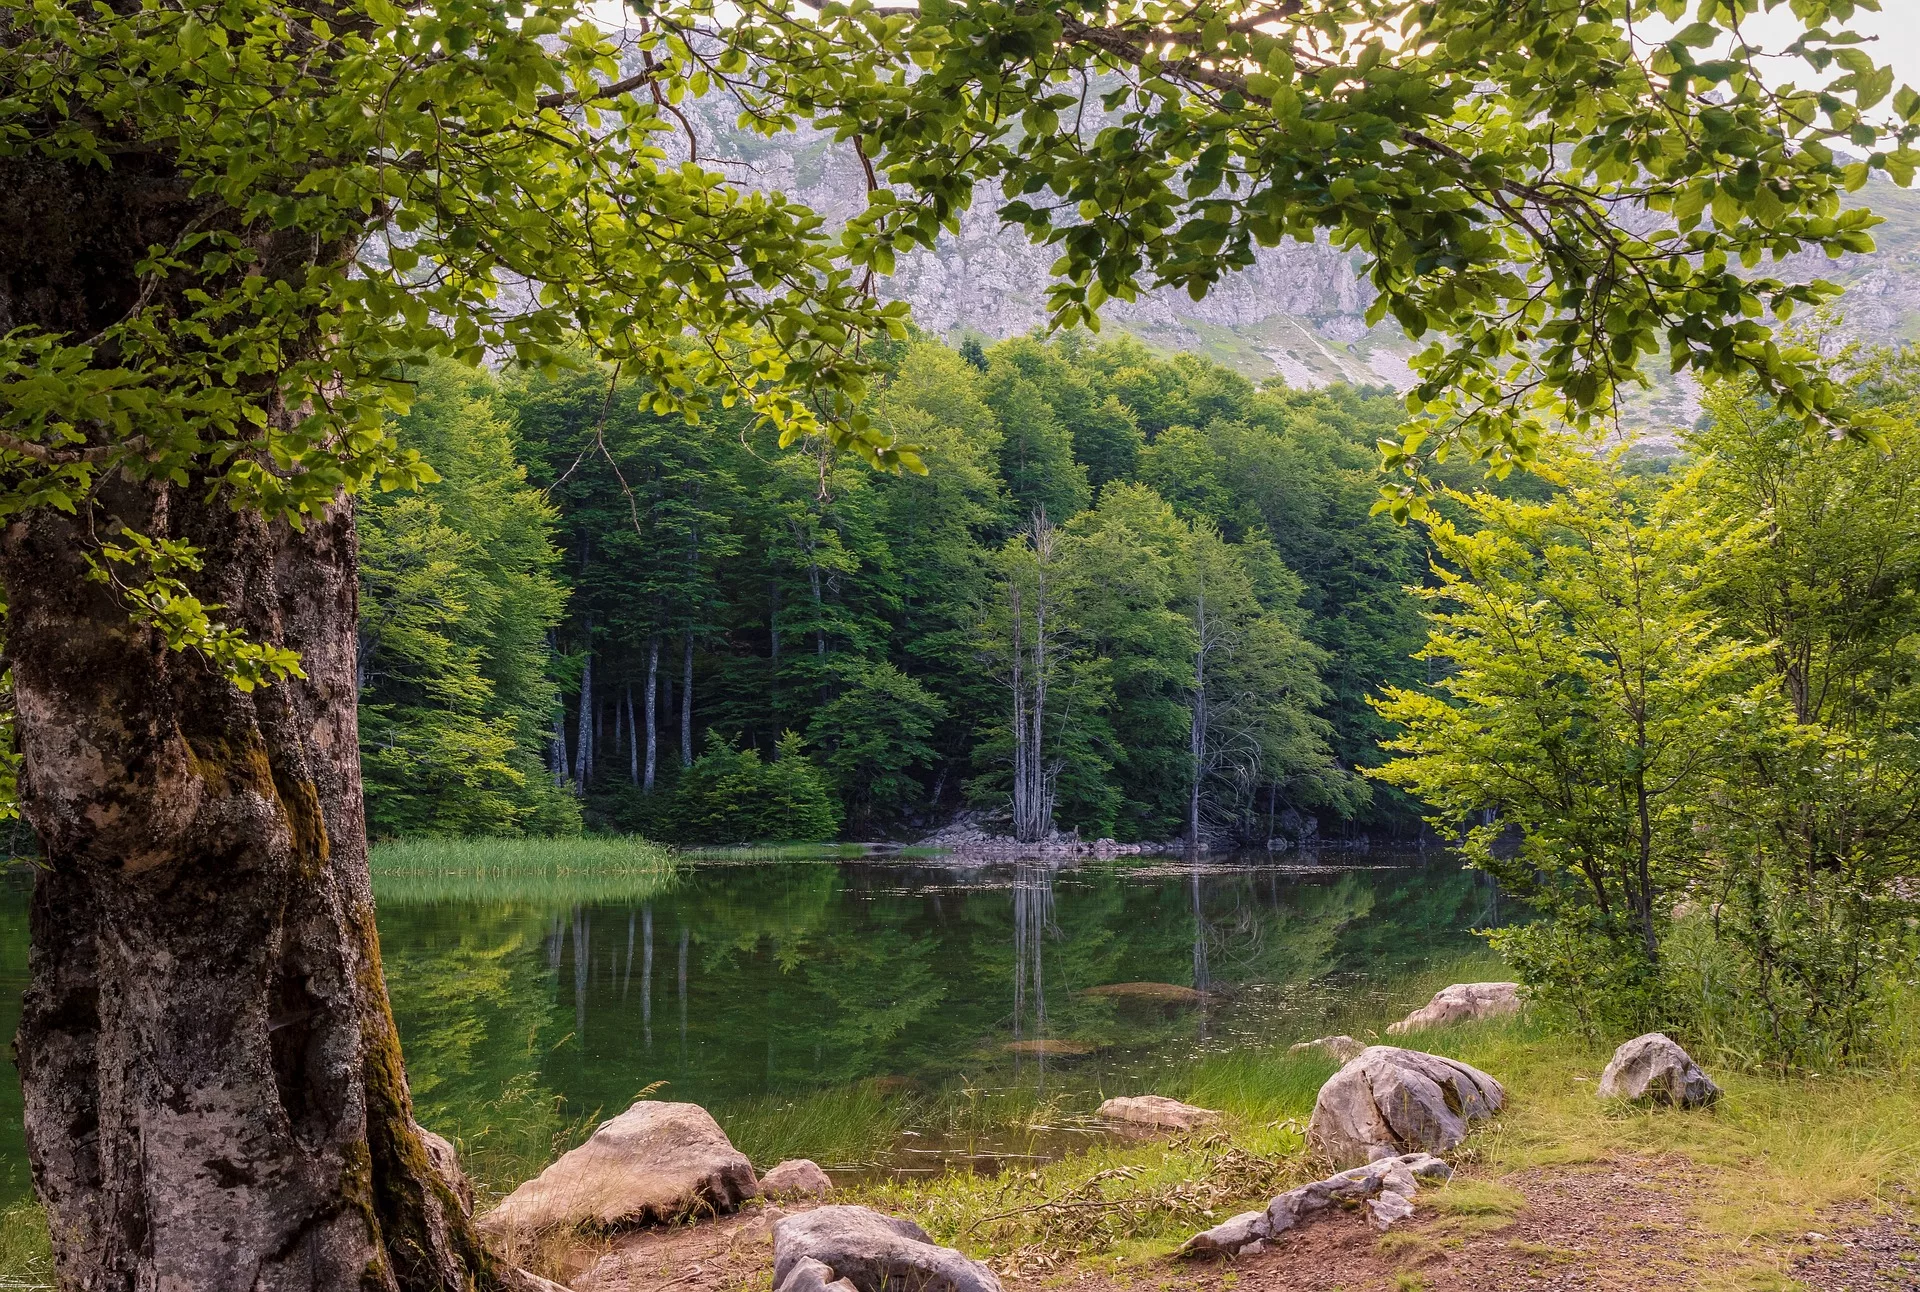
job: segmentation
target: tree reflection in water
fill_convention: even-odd
[[[1047,1007],[1044,971],[1044,944],[1048,936],[1060,936],[1054,921],[1054,869],[1044,862],[1023,861],[1016,863],[1013,884],[1014,999],[1012,1026],[1013,1042],[1047,1040]],[[1033,1056],[1044,1081],[1046,1052],[1044,1046],[1034,1048]],[[1030,1034],[1025,1028],[1029,1009],[1033,1015]],[[1023,1052],[1016,1048],[1016,1068]]]

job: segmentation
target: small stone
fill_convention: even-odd
[[[1365,1043],[1347,1035],[1341,1034],[1293,1044],[1289,1048],[1289,1054],[1319,1049],[1341,1064],[1351,1061],[1367,1048]]]
[[[1512,1015],[1520,1011],[1519,984],[1511,982],[1456,983],[1442,989],[1427,1004],[1386,1029],[1389,1034],[1398,1035],[1413,1031],[1467,1021],[1475,1021]]]
[[[1098,1047],[1088,1042],[1059,1038],[1037,1038],[1009,1042],[1001,1048],[1007,1052],[1016,1054],[1064,1057],[1078,1057],[1093,1053]]]
[[[1603,1072],[1598,1090],[1601,1096],[1691,1109],[1711,1104],[1719,1098],[1720,1090],[1679,1045],[1664,1034],[1655,1031],[1622,1043]]]
[[[1190,1105],[1157,1095],[1110,1098],[1102,1103],[1096,1111],[1096,1115],[1106,1120],[1159,1129],[1182,1131],[1219,1120],[1220,1112]]]
[[[782,1161],[759,1178],[761,1196],[766,1197],[824,1197],[832,1191],[833,1185],[827,1173],[809,1158]]]

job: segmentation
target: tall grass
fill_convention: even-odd
[[[45,1213],[36,1201],[26,1200],[0,1208],[0,1292],[36,1292],[53,1287],[53,1268]]]
[[[668,889],[677,877],[677,863],[671,849],[631,835],[575,838],[422,838],[375,844],[369,855],[377,897],[384,903],[421,904],[468,901],[556,903],[629,901],[654,897]]]

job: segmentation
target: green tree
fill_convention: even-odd
[[[553,511],[526,481],[488,379],[441,362],[427,367],[417,380],[421,401],[399,427],[401,443],[435,460],[441,479],[421,493],[372,495],[360,508],[360,607],[358,657],[362,762],[369,830],[376,834],[565,832],[579,827],[577,808],[553,791],[540,755],[556,700],[545,635],[559,621],[565,596],[554,577]]]
[[[825,764],[838,780],[847,806],[847,820],[856,831],[868,831],[899,816],[926,793],[912,771],[930,766],[937,754],[929,741],[938,722],[945,716],[945,706],[925,687],[887,662],[862,668],[849,687],[814,713],[808,732],[808,741],[825,752]]]
[[[1765,711],[1776,720],[1750,727],[1700,822],[1707,841],[1697,895],[1717,912],[1710,925],[1714,947],[1733,956],[1695,998],[1733,1033],[1728,1043],[1787,1064],[1840,1061],[1871,1044],[1887,967],[1904,963],[1900,928],[1909,910],[1896,885],[1920,872],[1920,670],[1916,669],[1915,633],[1920,613],[1920,368],[1912,353],[1843,353],[1834,360],[1863,403],[1880,414],[1891,455],[1808,432],[1742,385],[1726,385],[1708,395],[1708,424],[1688,438],[1689,447],[1707,457],[1705,505],[1728,524],[1760,517],[1756,540],[1732,553],[1723,565],[1719,604],[1732,632],[1768,645],[1759,670],[1779,701]]]
[[[1426,590],[1432,628],[1422,656],[1445,669],[1431,688],[1389,687],[1378,707],[1404,730],[1386,743],[1398,756],[1370,774],[1413,791],[1432,808],[1435,827],[1458,831],[1467,857],[1548,917],[1541,923],[1501,932],[1496,941],[1542,998],[1573,1008],[1587,1025],[1613,1028],[1661,1021],[1654,979],[1671,906],[1697,871],[1696,822],[1740,730],[1764,703],[1746,679],[1765,648],[1726,634],[1714,600],[1720,566],[1751,543],[1750,534],[1705,512],[1698,468],[1667,485],[1631,479],[1608,463],[1569,457],[1554,462],[1565,489],[1547,502],[1510,501],[1486,492],[1453,496],[1472,526],[1433,516],[1425,526],[1442,565],[1439,586]],[[1518,831],[1517,850],[1501,846],[1509,831]]]

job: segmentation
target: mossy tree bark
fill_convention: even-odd
[[[157,483],[104,475],[73,514],[46,506],[14,515],[0,535],[0,565],[22,754],[21,805],[46,850],[33,899],[31,982],[16,1043],[35,1186],[50,1219],[59,1286],[74,1289],[438,1289],[526,1285],[531,1280],[492,1257],[429,1162],[415,1123],[378,955],[361,800],[354,668],[356,577],[353,513],[346,499],[297,528],[233,506],[203,479]],[[110,172],[13,161],[0,168],[0,332],[23,324],[84,337],[126,313],[142,289],[134,264],[147,245],[169,242],[187,221],[219,218],[186,200],[183,186],[131,156]],[[131,618],[116,588],[91,576],[86,554],[119,526],[197,546],[204,564],[191,589],[249,637],[298,650],[305,678],[244,692],[196,654],[176,651]],[[261,261],[329,254],[306,241],[262,235]]]

